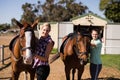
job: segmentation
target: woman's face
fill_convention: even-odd
[[[93,30],[91,34],[91,35],[93,39],[94,40],[98,39],[98,32]]]
[[[50,30],[48,26],[43,26],[41,30],[41,36],[43,37],[47,37],[49,34]]]

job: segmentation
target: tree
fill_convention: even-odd
[[[82,5],[81,1],[80,3],[76,3],[75,0],[46,0],[42,5],[40,1],[39,0],[37,4],[33,4],[27,3],[22,6],[23,11],[24,11],[22,16],[22,20],[28,20],[26,21],[31,22],[38,17],[41,22],[50,21],[68,21],[72,18],[76,16],[81,15],[87,12],[85,11],[88,9],[87,6]]]
[[[88,9],[87,6],[82,5],[82,3],[81,2],[77,3],[76,4],[75,0],[59,0],[58,5],[60,5],[64,7],[65,8],[64,12],[66,9],[66,13],[62,14],[66,16],[64,18],[66,19],[62,21],[69,21],[71,17],[72,18],[76,16],[77,16],[81,15],[87,12],[84,12]]]
[[[103,11],[104,9],[104,13],[106,17],[107,18],[111,21],[114,22],[120,22],[120,7],[119,9],[120,5],[120,0],[101,0],[100,5],[100,10],[102,10]]]
[[[22,21],[26,21],[30,24],[32,24],[33,23],[35,18],[36,18],[36,16],[33,10],[32,4],[28,3],[26,3],[22,5],[23,13],[21,20]]]
[[[99,7],[101,11],[105,10],[107,6],[110,1],[111,0],[100,0],[100,4],[98,5],[101,7]]]
[[[0,32],[2,30],[7,31],[5,30],[10,29],[10,24],[4,23],[6,24],[0,24]]]

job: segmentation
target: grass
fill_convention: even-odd
[[[101,56],[102,60],[102,64],[107,67],[111,67],[116,68],[119,70],[120,70],[120,54],[105,54]],[[58,52],[57,49],[58,48],[54,48],[51,53],[52,54],[54,54]]]
[[[112,67],[116,68],[120,70],[120,54],[113,54],[115,55],[111,54],[104,54],[106,55],[102,55],[101,59],[102,57],[102,62],[104,66]]]
[[[58,52],[57,49],[58,48],[53,48],[51,54],[54,54]]]

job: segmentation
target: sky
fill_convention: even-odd
[[[27,2],[29,3],[33,3],[36,4],[38,0],[0,0],[0,24],[9,23],[11,23],[11,19],[14,18],[18,20],[20,20],[21,16],[23,12],[21,7],[23,7],[21,6]],[[89,9],[89,10],[98,15],[104,18],[103,11],[102,13],[99,9],[99,1],[101,0],[75,0],[79,2],[80,1],[84,4],[82,5],[86,5]],[[41,0],[39,1],[43,1],[45,0]]]

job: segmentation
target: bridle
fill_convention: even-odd
[[[77,34],[76,38],[76,42],[74,46],[75,51],[77,55],[82,54],[86,54],[88,52],[80,52],[80,50],[78,46],[80,41],[78,38],[79,35],[80,37],[80,34]],[[85,43],[84,41],[83,39],[83,43]],[[83,36],[82,35],[82,37],[83,37]],[[85,44],[85,45],[86,45],[87,44]]]
[[[80,52],[80,48],[78,47],[80,40],[79,41],[78,36],[81,36],[83,38],[85,37],[80,35],[81,34],[78,34],[74,37],[76,37],[76,41],[74,46],[73,47],[74,50],[77,56],[80,56],[87,55],[87,52]],[[78,58],[80,59],[80,64],[83,65],[84,64],[84,60],[82,58]],[[86,47],[86,43],[84,39],[83,42],[85,45]]]
[[[34,49],[33,51],[32,46],[26,47],[25,47],[22,45],[26,43],[22,43],[21,40],[26,36],[23,34],[21,35],[19,35],[18,40],[19,40],[19,44],[20,56],[19,58],[16,58],[14,54],[11,55],[13,55],[13,59],[16,61],[18,61],[23,58],[24,59],[25,55],[24,57],[23,52],[27,49],[28,49],[33,53],[34,53]],[[24,30],[25,33],[25,29],[21,29]],[[31,30],[31,32],[32,32],[32,31]],[[33,37],[33,34],[32,35]]]
[[[34,32],[34,28],[38,23],[39,19],[36,20],[32,23],[34,24],[29,24],[24,20],[23,19],[22,24],[18,21],[16,19],[12,19],[12,23],[16,25],[20,28],[20,32],[18,36],[14,37],[12,41],[11,42],[9,47],[12,52],[12,59],[14,59],[14,61],[19,61],[22,57],[25,52],[25,56],[24,63],[27,64],[31,64],[32,62],[33,57],[32,53],[35,52],[36,44],[35,45],[37,38],[35,36]],[[25,33],[25,31],[29,31],[30,29],[32,33],[29,32]],[[21,42],[22,39],[23,42]],[[20,44],[24,43],[23,44],[23,45]],[[24,36],[24,40],[23,38]]]
[[[24,47],[20,50],[25,51],[27,49],[32,50],[32,48],[30,47]]]

